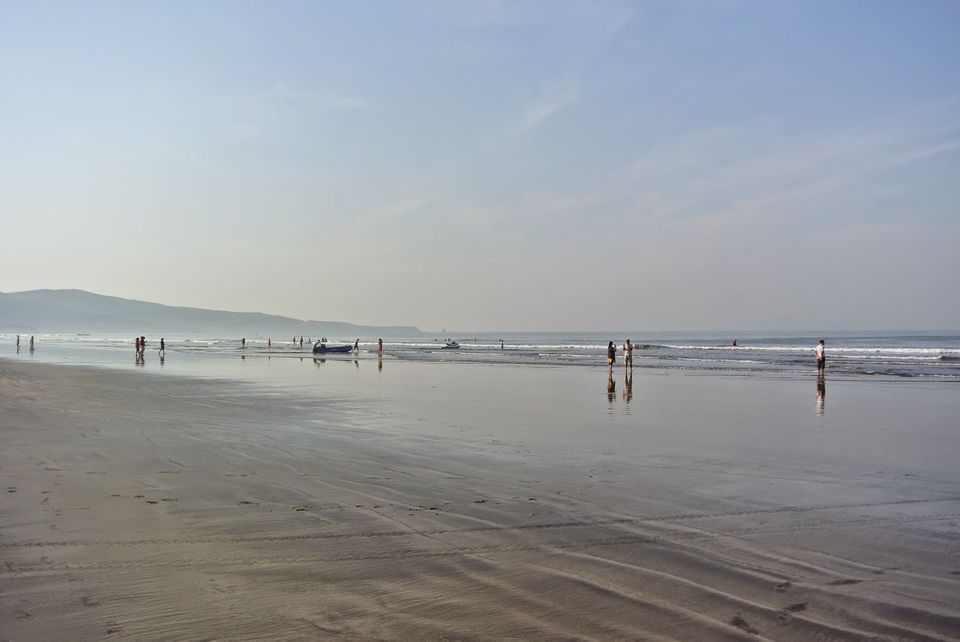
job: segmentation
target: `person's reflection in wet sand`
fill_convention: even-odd
[[[325,364],[326,360],[325,358],[314,358],[313,360],[317,367],[321,367],[321,364]]]
[[[623,397],[625,404],[629,404],[632,399],[632,369],[626,369],[625,374]]]
[[[817,381],[817,397],[816,406],[818,415],[823,416],[825,411],[825,394],[826,390],[825,383],[825,378],[822,371],[818,374]]]
[[[608,401],[611,403],[615,402],[616,396],[615,382],[613,378],[612,370],[610,370],[608,374],[607,391]]]
[[[382,371],[383,367],[383,362],[382,358],[378,358],[378,371]]]

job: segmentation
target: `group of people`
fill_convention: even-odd
[[[299,340],[296,336],[292,338],[292,342],[295,347],[299,345],[302,349],[304,341],[304,337],[300,335]],[[382,338],[379,338],[377,344],[377,354],[381,356],[383,349],[383,343]],[[354,344],[354,350],[359,351],[359,337]],[[246,341],[245,337],[241,339],[241,347],[245,349]],[[328,339],[324,336],[319,339],[319,343],[326,343]],[[268,337],[267,344],[267,348],[272,348],[272,340]],[[312,338],[307,338],[308,344],[312,344]]]
[[[623,345],[624,359],[624,367],[633,368],[632,353],[634,348],[630,339],[626,339]],[[612,341],[610,341],[607,349],[608,365],[611,371],[616,362],[617,348]]]
[[[29,347],[30,352],[33,352],[35,349],[35,340],[34,336],[30,336]],[[19,333],[16,337],[16,349],[19,354],[21,343],[21,341]]]
[[[135,357],[137,363],[142,363],[144,360],[146,341],[145,336],[138,337],[135,337]],[[162,336],[159,343],[158,355],[162,363],[165,358],[165,340]]]
[[[826,359],[825,350],[825,342],[822,338],[817,345],[814,352],[817,366],[818,376],[824,376]],[[624,361],[625,367],[633,368],[632,354],[634,347],[630,339],[626,339],[623,345]],[[616,362],[617,348],[612,341],[609,341],[607,351],[608,365],[611,370]],[[733,339],[732,345],[737,348],[737,339]]]

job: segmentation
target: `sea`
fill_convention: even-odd
[[[414,361],[570,367],[606,366],[607,345],[610,340],[618,347],[618,361],[622,361],[624,340],[628,338],[634,343],[634,368],[693,373],[770,374],[778,375],[809,374],[814,363],[813,351],[819,339],[825,340],[828,372],[833,376],[960,381],[960,332],[927,333],[915,332],[789,332],[753,332],[735,336],[718,332],[611,333],[571,332],[567,333],[529,333],[479,334],[385,339],[383,358]],[[313,359],[311,337],[284,339],[248,336],[244,347],[240,337],[228,336],[165,336],[166,363],[181,362],[194,365],[193,370],[214,372],[232,362],[262,359]],[[0,333],[0,356],[49,362],[109,366],[134,365],[133,333],[124,336],[81,333],[35,334],[35,352],[29,352],[29,335],[20,335],[21,348],[15,351],[15,333]],[[325,355],[323,359],[376,359],[376,337],[359,337],[359,351],[345,355]],[[158,360],[159,337],[147,337],[147,363]],[[326,337],[329,344],[353,344],[357,337]],[[453,349],[445,347],[448,340],[455,340],[461,347]]]

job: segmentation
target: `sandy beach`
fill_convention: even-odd
[[[298,368],[300,379],[265,381],[206,378],[0,360],[0,552],[0,637],[6,640],[595,639],[960,640],[960,476],[956,386],[829,381],[825,408],[818,408],[814,380],[635,373],[629,385],[619,369],[609,392],[606,370],[385,362],[274,363],[273,368]]]

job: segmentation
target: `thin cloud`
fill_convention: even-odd
[[[564,109],[575,103],[580,97],[579,84],[575,82],[569,82],[559,88],[546,93],[524,109],[515,130],[519,135],[537,127]]]
[[[746,223],[758,217],[787,215],[783,207],[839,190],[887,171],[957,150],[960,144],[956,136],[958,125],[952,112],[954,101],[941,102],[931,106],[922,106],[853,130],[823,132],[817,137],[780,136],[775,146],[766,141],[776,137],[776,129],[768,126],[750,128],[693,131],[671,146],[646,152],[615,175],[607,188],[613,200],[643,193],[657,194],[661,203],[672,201],[683,206],[666,209],[672,220],[693,222],[713,228]]]

